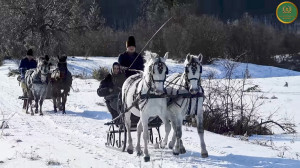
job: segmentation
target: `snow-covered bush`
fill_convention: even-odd
[[[98,80],[102,80],[103,79],[109,74],[109,70],[105,67],[101,67],[98,69],[94,69],[93,71],[93,75],[92,75],[94,79]]]
[[[233,134],[244,135],[246,132],[248,135],[255,134],[273,134],[271,129],[274,125],[278,126],[285,131],[290,133],[295,131],[294,126],[290,121],[278,122],[273,120],[271,115],[263,119],[259,113],[259,108],[264,102],[263,97],[254,93],[260,91],[258,85],[255,85],[246,89],[244,88],[248,85],[246,73],[244,73],[244,79],[233,79],[236,63],[229,61],[224,61],[223,65],[226,72],[223,79],[214,79],[213,75],[203,81],[202,85],[204,88],[205,95],[204,106],[204,128],[210,131],[222,134]],[[272,99],[278,98],[273,95]],[[247,71],[247,67],[245,71]]]

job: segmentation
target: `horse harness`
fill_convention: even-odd
[[[158,98],[166,98],[166,90],[164,90],[164,94],[160,95],[152,94],[151,92],[155,91],[155,85],[152,85],[157,82],[162,82],[164,85],[164,83],[166,80],[166,76],[168,73],[168,68],[165,63],[161,61],[161,58],[158,58],[158,61],[153,64],[149,67],[150,79],[147,83],[146,81],[146,86],[149,88],[147,92],[147,93],[144,94],[138,93],[138,87],[140,83],[142,80],[143,79],[145,80],[145,76],[144,78],[142,78],[141,74],[136,76],[130,80],[129,85],[129,86],[133,84],[134,84],[135,81],[137,81],[135,84],[135,94],[133,94],[133,102],[131,106],[126,108],[124,112],[130,111],[129,110],[133,107],[135,107],[140,110],[144,109],[144,108],[147,103],[149,99]],[[156,64],[159,75],[160,74],[164,73],[163,72],[164,67],[166,67],[165,75],[164,79],[160,80],[157,80],[153,78],[153,74],[155,74],[155,70],[154,68]],[[129,90],[130,89],[127,89],[125,95],[127,95]],[[144,85],[143,84],[141,90],[143,90]]]
[[[201,85],[201,81],[200,77],[198,78],[188,78],[189,68],[190,65],[191,67],[192,72],[195,76],[195,74],[198,68],[197,69],[198,64],[200,66],[200,70],[199,72],[201,75],[202,71],[202,65],[196,61],[193,58],[190,63],[187,64],[185,68],[184,74],[180,75],[179,73],[178,75],[174,77],[173,81],[169,82],[168,81],[167,87],[172,84],[180,87],[176,90],[176,94],[173,96],[168,96],[169,100],[167,105],[169,106],[174,103],[179,107],[182,107],[184,100],[187,100],[189,105],[188,106],[188,115],[190,115],[191,110],[191,106],[193,98],[197,98],[196,101],[195,115],[196,113],[197,115],[198,103],[198,98],[200,97],[204,97],[204,91]],[[194,94],[189,93],[189,84],[191,80],[197,80],[198,86],[200,86],[201,92],[196,92],[198,93]],[[174,89],[174,87],[171,87],[171,94],[173,93]],[[180,90],[184,90],[186,92],[182,93],[179,93]],[[181,103],[178,102],[179,99],[183,99]],[[176,84],[179,82],[180,80],[180,84]],[[183,77],[184,79],[184,85],[183,82]]]
[[[128,86],[129,86],[133,85],[135,81],[135,94],[133,94],[133,101],[131,105],[132,106],[127,107],[127,104],[124,104],[124,108],[120,115],[113,120],[113,122],[117,120],[127,112],[134,107],[140,110],[144,109],[145,105],[146,105],[149,99],[158,98],[169,98],[171,99],[168,103],[169,106],[171,101],[171,105],[174,102],[178,105],[176,101],[180,98],[182,98],[186,99],[186,98],[190,99],[189,105],[189,109],[191,109],[191,103],[193,98],[195,98],[204,97],[203,90],[204,89],[200,86],[203,92],[199,92],[196,94],[187,93],[183,93],[179,94],[177,89],[177,94],[175,95],[168,95],[166,89],[164,94],[160,95],[151,94],[150,91],[153,91],[152,83],[151,82],[155,83],[156,82],[163,82],[163,84],[166,80],[166,76],[168,73],[168,68],[165,63],[160,61],[160,58],[159,61],[150,66],[150,75],[152,80],[149,80],[146,84],[149,89],[145,94],[138,93],[138,87],[143,78],[142,79],[142,74],[137,75],[130,80]],[[155,74],[154,66],[156,65],[158,66],[158,70],[160,74],[163,72],[163,66],[167,67],[166,68],[165,77],[163,80],[156,80],[153,78],[153,74]],[[187,73],[189,73],[188,67],[186,65],[184,74],[185,80],[185,85],[179,85],[177,86],[184,87],[187,91],[189,82],[185,79],[188,79]],[[202,68],[201,64],[200,64],[195,61],[190,63],[192,64],[192,70],[194,75],[197,69],[197,65],[200,65],[200,73],[202,73]],[[182,78],[175,78],[176,82],[175,83],[171,82],[170,81],[168,85],[167,86],[171,84],[175,84]],[[129,89],[128,87],[126,91],[125,89],[125,96],[126,98],[129,91]],[[194,78],[188,80],[198,80],[198,83],[200,83],[200,79]],[[198,100],[197,98],[196,106],[197,105],[195,114],[197,114]],[[139,104],[140,104],[143,103],[140,108]],[[142,90],[144,85],[142,85]]]
[[[163,82],[163,84],[166,80],[166,76],[168,73],[168,69],[166,65],[165,64],[165,63],[159,61],[150,66],[150,75],[152,80],[149,80],[146,84],[149,89],[148,89],[147,93],[144,94],[138,93],[138,86],[142,80],[141,75],[138,75],[131,80],[129,84],[129,86],[133,84],[136,80],[135,87],[136,85],[135,94],[133,94],[133,102],[131,106],[126,108],[124,112],[125,112],[129,111],[132,107],[136,107],[137,109],[142,110],[145,106],[147,103],[149,99],[158,98],[170,98],[168,104],[169,105],[173,103],[174,102],[181,108],[182,104],[180,105],[175,101],[179,99],[179,98],[190,99],[201,97],[204,97],[203,90],[204,89],[200,86],[203,92],[199,92],[196,94],[192,94],[188,92],[186,93],[179,93],[179,90],[182,87],[187,90],[188,90],[189,80],[198,80],[199,84],[201,79],[195,78],[188,79],[187,73],[189,73],[188,67],[191,63],[192,67],[193,74],[195,74],[197,69],[197,65],[200,65],[200,73],[202,73],[202,66],[198,63],[195,61],[188,64],[186,68],[184,73],[185,83],[184,85],[180,84],[180,87],[177,91],[176,95],[168,95],[165,89],[165,93],[161,95],[156,95],[149,92],[154,91],[152,84],[156,82]],[[158,66],[158,70],[160,74],[163,72],[163,65],[167,68],[165,74],[165,78],[162,80],[154,80],[153,77],[154,72],[155,74],[154,66],[156,65]],[[180,79],[181,78],[179,78],[175,78],[176,82],[172,84],[176,84]],[[125,95],[127,95],[127,94],[129,90],[128,88]],[[138,105],[142,103],[143,103],[140,108]],[[171,82],[170,81],[168,85],[173,83]],[[198,104],[198,98],[197,100],[197,106]],[[191,106],[191,102],[190,100],[190,105],[188,106]]]

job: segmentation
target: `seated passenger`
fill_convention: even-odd
[[[120,69],[120,65],[118,62],[114,62],[111,71],[111,73],[106,76],[100,83],[100,85],[98,89],[97,88],[97,93],[100,97],[104,97],[108,109],[111,114],[113,119],[117,117],[119,115],[117,111],[118,96],[122,89],[122,86],[126,78],[124,73],[121,73]]]

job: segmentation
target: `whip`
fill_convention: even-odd
[[[162,25],[153,35],[148,41],[142,49],[138,55],[134,60],[130,66],[127,68],[130,69],[131,67],[140,55],[149,43],[161,29],[174,17],[172,17],[170,18],[162,24]]]

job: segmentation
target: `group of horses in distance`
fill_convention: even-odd
[[[43,115],[42,107],[45,99],[51,98],[53,100],[54,112],[57,112],[57,106],[61,112],[65,115],[65,107],[67,99],[72,83],[72,74],[68,71],[67,66],[67,56],[50,57],[46,55],[37,59],[37,68],[33,69],[27,70],[25,76],[25,83],[27,87],[28,91],[28,99],[26,107],[26,112],[27,114],[30,105],[31,115],[34,115],[33,107],[32,102],[33,100],[35,103],[35,113],[40,113],[40,115]]]
[[[167,76],[168,68],[165,63],[168,56],[167,52],[163,58],[156,55],[150,54],[150,57],[145,64],[145,68],[144,72],[129,77],[124,83],[122,87],[122,98],[123,110],[131,106],[130,110],[126,110],[125,117],[125,125],[127,130],[131,130],[131,114],[140,117],[137,127],[137,142],[136,149],[137,155],[142,155],[144,152],[144,161],[146,162],[150,161],[150,156],[148,150],[148,126],[149,118],[159,116],[165,126],[165,130],[166,134],[164,138],[160,143],[161,148],[165,148],[168,142],[168,137],[172,126],[174,133],[168,147],[173,150],[173,154],[176,155],[182,154],[186,152],[182,139],[182,130],[183,120],[187,113],[192,114],[196,116],[198,134],[200,138],[201,150],[201,157],[208,157],[208,154],[204,139],[203,116],[203,91],[201,85],[202,61],[202,53],[197,56],[187,54],[184,64],[185,69],[182,74],[177,73]],[[127,151],[129,154],[133,154],[133,148],[131,131],[127,131],[128,144]],[[141,150],[140,144],[141,134],[143,131],[144,151]],[[135,101],[140,97],[146,97],[146,98]]]

